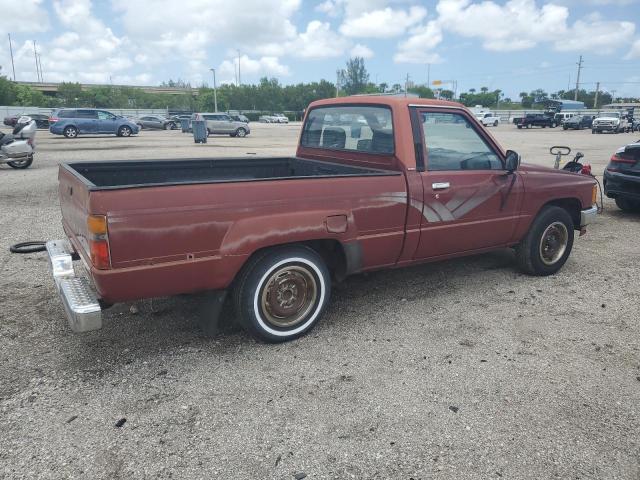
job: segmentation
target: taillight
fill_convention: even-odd
[[[87,219],[87,227],[89,234],[89,242],[91,261],[95,268],[103,270],[110,268],[110,257],[108,239],[107,217],[103,215],[90,215]]]
[[[627,167],[635,165],[637,163],[637,159],[630,157],[626,155],[622,152],[617,152],[610,157],[610,162],[606,170],[616,172]]]
[[[49,117],[49,122],[50,124],[55,123],[59,121],[59,118],[53,117]]]

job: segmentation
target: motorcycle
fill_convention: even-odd
[[[21,116],[18,120],[11,134],[6,134],[0,131],[0,164],[6,163],[11,167],[17,169],[25,169],[31,166],[34,160],[35,144],[34,140],[37,129],[36,121],[27,116]]]

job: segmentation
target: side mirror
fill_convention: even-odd
[[[508,150],[506,153],[505,164],[505,169],[510,173],[511,173],[518,169],[520,162],[520,157],[518,153],[512,150]]]

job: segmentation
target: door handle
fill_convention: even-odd
[[[432,185],[432,189],[435,190],[439,190],[446,189],[450,187],[450,183],[448,182],[441,182],[437,183],[433,183]]]

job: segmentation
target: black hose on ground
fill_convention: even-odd
[[[32,253],[41,252],[46,250],[45,241],[29,241],[27,242],[23,242],[10,246],[10,253],[25,254]]]

